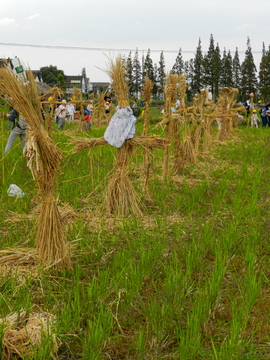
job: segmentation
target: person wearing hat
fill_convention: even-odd
[[[60,129],[64,129],[65,121],[66,114],[69,114],[69,112],[65,106],[66,105],[66,101],[67,100],[63,99],[61,104],[57,110],[58,110],[59,123],[58,130]]]
[[[87,109],[85,109],[84,112],[86,122],[87,130],[91,130],[91,122],[92,116],[90,115],[90,111]]]
[[[257,120],[258,121],[260,122],[260,119],[258,118],[256,110],[254,108],[251,118],[251,127],[253,127],[255,125],[257,129],[259,129],[258,126]]]

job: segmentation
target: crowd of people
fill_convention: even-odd
[[[9,120],[8,125],[8,129],[10,133],[8,141],[5,150],[6,155],[10,150],[17,137],[20,137],[21,147],[23,150],[26,144],[27,130],[28,125],[24,118],[19,113],[14,107],[7,116]],[[74,119],[76,112],[76,107],[71,100],[68,104],[65,99],[57,99],[57,107],[55,111],[55,121],[58,126],[58,130],[63,130],[66,122],[66,115],[68,117],[69,126]],[[246,108],[248,117],[250,115],[250,126],[259,129],[259,123],[262,122],[262,127],[270,126],[270,103],[263,106],[259,111],[260,117],[258,116],[257,112],[252,105],[250,97],[244,104]],[[87,130],[91,130],[91,126],[94,112],[94,101],[90,100],[89,104],[84,110],[84,117],[86,122]],[[112,100],[109,92],[107,92],[101,105],[103,106],[106,118],[110,115]],[[45,125],[46,119],[45,99],[43,98],[40,103],[41,114]],[[134,115],[138,117],[138,105],[136,100],[133,100],[132,110]],[[172,111],[180,107],[180,99],[177,99],[175,106]],[[53,98],[48,98],[49,110],[50,114],[52,110],[51,102]],[[144,101],[141,105],[144,110]]]

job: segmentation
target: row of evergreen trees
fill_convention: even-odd
[[[221,88],[226,87],[236,87],[239,91],[239,100],[245,101],[249,94],[252,92],[264,102],[270,99],[270,45],[268,50],[265,49],[265,45],[263,43],[262,56],[259,73],[257,78],[257,70],[255,65],[249,38],[247,40],[247,47],[244,60],[241,64],[237,47],[233,58],[230,51],[224,50],[222,56],[220,51],[219,44],[215,45],[213,35],[211,35],[209,48],[206,54],[203,55],[200,38],[196,49],[195,56],[188,61],[183,61],[182,54],[180,49],[173,66],[171,70],[172,73],[185,74],[188,86],[187,93],[189,100],[203,88],[208,87],[211,91],[214,97],[217,97]],[[127,59],[123,59],[126,70],[126,80],[129,85],[131,95],[138,94],[143,86],[143,80],[147,75],[154,84],[153,93],[154,96],[160,96],[163,92],[166,81],[165,66],[165,61],[163,51],[160,53],[159,65],[153,63],[149,49],[142,65],[139,59],[138,51],[136,51],[133,60],[130,52]]]

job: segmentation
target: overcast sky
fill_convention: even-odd
[[[59,50],[14,46],[6,46],[2,43],[99,48],[122,49],[132,50],[133,55],[137,47],[141,58],[144,49],[144,56],[148,48],[160,51],[151,53],[152,60],[158,64],[161,49],[164,51],[166,71],[171,69],[178,51],[181,46],[184,60],[188,60],[193,57],[200,37],[202,42],[203,51],[208,51],[210,34],[214,35],[215,45],[218,41],[222,54],[225,47],[233,52],[237,46],[240,51],[246,51],[247,36],[251,37],[251,45],[258,70],[261,57],[262,41],[268,49],[270,42],[270,23],[269,19],[270,7],[270,0],[225,0],[169,0],[165,1],[143,0],[132,1],[126,0],[64,0],[53,1],[49,0],[2,0],[0,16],[0,57],[7,57],[17,56],[30,65],[31,69],[36,70],[42,66],[55,65],[64,71],[66,75],[78,75],[85,66],[87,75],[91,81],[108,81],[107,75],[97,68],[106,68],[106,54],[115,57],[120,51]],[[167,53],[166,50],[175,50],[175,53]],[[122,55],[128,56],[128,52],[121,51]],[[243,60],[244,54],[239,56]]]

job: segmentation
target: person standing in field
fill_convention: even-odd
[[[105,102],[109,102],[110,105],[111,103],[111,97],[109,92],[107,92],[104,98],[104,102],[107,103]]]
[[[261,117],[262,123],[262,127],[266,127],[267,121],[266,117],[266,113],[267,109],[265,105],[259,112]]]
[[[57,110],[58,113],[57,114],[59,118],[59,123],[58,130],[60,129],[64,129],[65,121],[66,114],[70,114],[69,113],[66,107],[65,108],[66,102],[65,98],[63,101],[62,99],[62,103]]]
[[[136,100],[134,98],[132,109],[133,107],[133,111],[134,115],[136,115],[137,117],[138,107]]]
[[[70,122],[74,120],[75,108],[74,104],[71,102],[69,105],[68,103],[66,107],[69,113],[69,125],[72,123]]]
[[[250,113],[251,106],[250,95],[244,104],[245,107],[247,111],[248,116]]]
[[[257,120],[258,121],[260,122],[260,120],[257,115],[256,111],[254,108],[251,118],[251,127],[253,127],[255,125],[257,129],[259,129],[258,126]]]
[[[85,118],[86,122],[87,130],[91,130],[91,122],[92,116],[90,115],[90,111],[87,109],[84,110]]]
[[[266,122],[270,128],[270,104],[269,104],[267,105],[266,106]]]
[[[5,149],[5,154],[6,154],[10,151],[13,144],[18,136],[20,137],[21,145],[22,149],[24,149],[26,144],[27,131],[26,127],[27,128],[28,124],[25,122],[24,118],[20,117],[18,111],[15,109],[13,109],[12,114],[7,114],[7,116],[12,125],[12,129]]]
[[[61,104],[58,103],[62,101],[61,100],[59,97],[57,100],[57,108],[55,113],[57,114],[58,112],[58,110],[57,110]],[[59,118],[58,114],[57,116],[56,114],[55,117],[56,124],[58,124]]]

